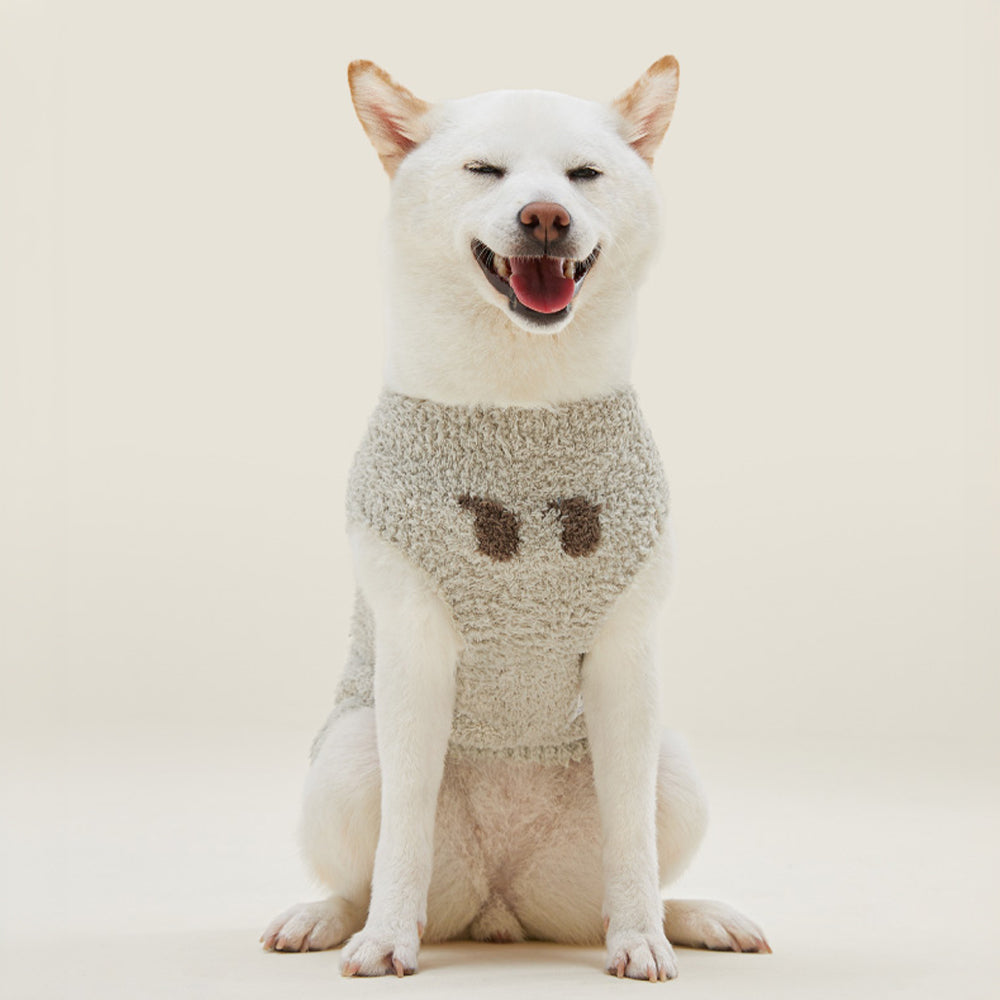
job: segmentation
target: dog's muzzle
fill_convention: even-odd
[[[576,260],[544,254],[506,258],[498,254],[481,241],[474,240],[472,244],[473,255],[493,287],[508,299],[511,309],[520,310],[541,322],[561,320],[569,310],[572,302],[600,253],[599,245],[584,259]]]

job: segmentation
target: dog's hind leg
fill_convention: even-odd
[[[703,838],[708,824],[708,810],[704,791],[685,742],[674,732],[666,729],[661,736],[657,772],[656,831],[658,874],[661,891],[678,878],[689,865]]]
[[[708,900],[668,900],[666,904],[664,924],[667,937],[675,945],[703,949],[739,952],[770,953],[771,949],[761,929],[751,920],[727,904]]]
[[[265,949],[283,952],[299,952],[325,950],[336,947],[363,925],[364,911],[338,896],[331,896],[325,900],[296,904],[274,918],[260,937]]]
[[[703,793],[686,748],[677,736],[667,731],[661,745],[658,774],[657,825],[658,858],[661,890],[676,879],[688,865],[701,840],[707,825],[707,811]],[[741,952],[771,952],[762,930],[754,923],[726,903],[704,900],[666,900],[663,929],[672,945]]]
[[[661,889],[676,879],[687,866],[701,840],[707,824],[707,811],[701,787],[686,749],[676,736],[668,732],[662,742],[658,776],[657,830]],[[664,929],[669,942],[678,946],[745,952],[770,952],[770,947],[759,927],[728,904],[704,900],[666,900],[664,914]]]
[[[300,841],[304,859],[318,880],[333,892],[325,901],[298,903],[275,918],[260,937],[266,949],[280,951],[321,950],[338,946],[363,926],[368,907],[373,866],[380,821],[380,781],[373,709],[359,709],[344,713],[331,723],[307,775],[300,826]]]

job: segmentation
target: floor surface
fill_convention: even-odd
[[[601,973],[602,951],[533,943],[517,945],[450,944],[423,948],[419,975],[405,981],[340,979],[337,952],[290,955],[263,953],[256,938],[272,915],[297,899],[315,897],[296,857],[293,829],[309,734],[187,734],[64,734],[46,744],[20,741],[3,748],[0,995],[6,1000],[65,998],[237,998],[428,997],[593,997],[659,988],[674,997],[751,998],[992,998],[1000,995],[997,847],[1000,837],[996,760],[980,750],[921,746],[795,741],[763,747],[699,738],[690,740],[713,804],[712,829],[696,862],[677,888],[677,896],[725,898],[762,924],[775,951],[772,955],[730,955],[679,949],[680,978],[666,985],[620,983]]]

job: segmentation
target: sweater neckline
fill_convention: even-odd
[[[609,392],[548,405],[536,406],[504,405],[488,403],[447,403],[403,393],[384,387],[379,401],[394,406],[438,412],[444,415],[453,414],[457,416],[470,414],[487,415],[492,417],[512,415],[554,415],[601,408],[614,408],[622,403],[634,403],[636,399],[635,388],[630,384]]]

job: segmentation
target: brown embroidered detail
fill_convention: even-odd
[[[602,504],[593,504],[581,496],[549,502],[547,510],[556,510],[558,518],[562,525],[561,543],[564,551],[569,555],[575,557],[586,555],[594,551],[600,542],[601,532],[599,515],[603,508]]]
[[[475,516],[475,529],[479,551],[497,561],[505,561],[510,559],[517,553],[520,541],[518,529],[519,523],[516,514],[491,500],[465,494],[457,498],[458,502],[463,509],[472,511]]]

